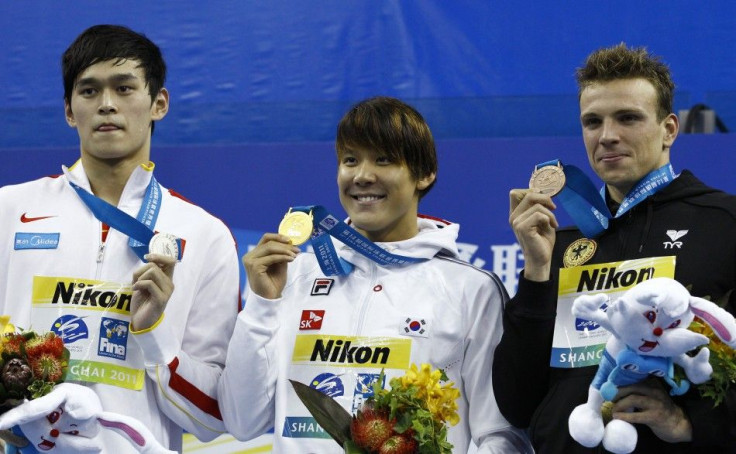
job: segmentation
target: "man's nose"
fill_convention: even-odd
[[[102,91],[100,98],[100,105],[98,109],[99,113],[104,114],[108,114],[116,112],[116,109],[114,97],[110,90],[106,89]]]
[[[372,164],[367,162],[361,162],[355,169],[355,173],[353,179],[355,183],[360,184],[371,183],[375,181],[375,170]]]
[[[618,127],[614,120],[608,119],[604,119],[601,128],[600,143],[604,145],[612,144],[618,142],[619,138]]]

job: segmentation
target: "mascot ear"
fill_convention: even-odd
[[[42,418],[62,407],[75,419],[85,420],[90,418],[102,409],[99,399],[93,391],[83,386],[70,383],[62,383],[55,386],[53,391],[45,396],[29,401],[6,412],[0,418],[0,429],[8,429],[13,426],[20,425]]]
[[[109,412],[103,412],[99,414],[97,419],[101,426],[113,431],[124,438],[133,445],[138,452],[145,454],[175,454],[175,452],[167,449],[160,445],[148,428],[142,423],[134,418],[121,414]]]
[[[701,298],[690,296],[690,306],[693,313],[711,327],[714,332],[721,340],[732,348],[736,348],[736,322],[730,313],[712,302]]]

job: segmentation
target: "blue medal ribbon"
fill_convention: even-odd
[[[144,257],[149,251],[149,243],[155,233],[152,229],[156,222],[161,205],[162,198],[161,189],[155,178],[152,176],[148,186],[140,209],[136,219],[111,204],[88,192],[70,181],[69,183],[81,199],[98,220],[123,233],[129,237],[128,244],[136,255],[145,263]],[[181,240],[177,239],[179,254],[178,261],[182,256],[182,249]]]
[[[600,235],[608,228],[610,219],[618,218],[649,197],[665,187],[677,177],[670,163],[652,171],[646,175],[631,189],[622,202],[616,214],[612,216],[605,202],[605,185],[598,191],[586,174],[573,165],[562,165],[566,180],[565,186],[557,196],[561,204],[581,231],[585,237],[594,238]],[[560,160],[553,160],[537,165],[541,167],[549,165],[560,165]]]
[[[311,213],[313,218],[313,228],[310,240],[322,272],[327,276],[338,275],[348,275],[352,270],[354,265],[339,257],[329,236],[332,236],[381,266],[402,265],[421,262],[427,259],[407,257],[387,252],[351,227],[331,214],[321,205],[293,207],[291,210]]]

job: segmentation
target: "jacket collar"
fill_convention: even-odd
[[[147,164],[143,164],[135,168],[125,185],[118,206],[120,208],[127,206],[136,209],[140,206],[140,202],[144,197],[147,189],[152,177],[155,164],[149,161]],[[75,162],[71,167],[62,166],[63,172],[68,181],[72,182],[91,193],[91,186],[81,160]]]
[[[417,219],[419,233],[412,238],[402,241],[382,243],[375,243],[380,247],[393,254],[416,258],[430,259],[439,254],[455,257],[459,256],[456,242],[459,231],[459,225],[441,220],[419,217]],[[339,255],[343,258],[357,267],[364,267],[374,263],[369,259],[338,240],[332,238]]]

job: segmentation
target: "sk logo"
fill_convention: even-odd
[[[673,230],[667,230],[666,232],[667,236],[673,241],[667,242],[666,240],[663,244],[665,249],[674,249],[676,246],[679,250],[681,248],[683,243],[680,241],[676,241],[683,237],[688,233],[688,230],[679,230],[681,231]]]
[[[323,310],[304,310],[301,317],[299,330],[317,330],[321,329],[322,321],[324,317],[325,311]]]

